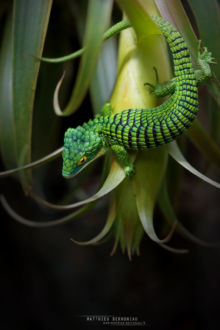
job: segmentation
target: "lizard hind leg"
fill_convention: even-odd
[[[159,84],[159,78],[158,71],[155,66],[154,68],[153,66],[153,69],[155,73],[156,84],[155,85],[148,82],[145,82],[144,84],[146,87],[147,85],[150,93],[155,93],[156,86]]]
[[[157,67],[153,67],[155,73],[155,77],[156,83],[155,85],[152,84],[147,82],[143,84],[149,86],[149,92],[154,94],[157,98],[163,97],[168,95],[172,95],[175,91],[176,85],[175,79],[173,79],[169,81],[161,83],[159,83],[159,79],[158,70],[155,68]]]

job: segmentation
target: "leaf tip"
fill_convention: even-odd
[[[54,92],[53,100],[53,104],[54,110],[56,114],[56,115],[60,116],[64,116],[64,114],[61,109],[59,103],[58,95],[59,93],[60,88],[65,76],[65,71],[64,71],[61,77],[61,78],[57,84],[57,85]]]

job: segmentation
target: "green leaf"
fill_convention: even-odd
[[[104,227],[98,235],[91,239],[87,241],[82,242],[72,239],[71,240],[75,243],[81,245],[89,245],[96,244],[104,238],[109,232],[112,226],[115,219],[116,211],[115,203],[113,203],[110,208],[106,223]]]
[[[36,55],[36,58],[43,62],[52,63],[58,63],[67,61],[72,60],[79,57],[85,52],[85,48],[81,48],[73,53],[57,58],[37,57]],[[128,20],[125,19],[121,21],[112,26],[104,33],[103,40],[105,41],[117,34],[121,31],[131,26],[131,25]]]
[[[115,39],[110,39],[104,43],[103,47],[98,60],[97,67],[90,86],[90,94],[94,112],[98,113],[102,107],[104,103],[108,102],[110,99],[111,93],[115,84],[117,67],[117,48],[116,50],[117,45]]]
[[[189,5],[193,12],[199,30],[200,38],[205,46],[211,51],[215,59],[219,62],[220,46],[220,42],[212,42],[219,39],[220,25],[220,10],[219,3],[215,0],[210,1],[206,0],[202,4],[200,0],[190,0]],[[213,66],[219,81],[220,79],[220,63],[216,63],[218,64]]]
[[[136,174],[133,180],[134,192],[135,190],[137,208],[140,219],[144,229],[147,234],[153,241],[157,243],[163,248],[175,253],[187,253],[189,250],[182,249],[178,249],[168,246],[164,243],[168,242],[172,237],[173,234],[176,227],[176,223],[173,224],[173,226],[168,234],[164,239],[160,239],[156,233],[154,228],[153,221],[153,216],[154,208],[158,193],[163,179],[166,166],[167,162],[167,155],[166,148],[159,148],[146,151],[146,158],[141,157],[137,157],[136,166]]]
[[[82,101],[87,91],[95,69],[98,57],[103,39],[104,32],[109,24],[112,6],[112,0],[105,1],[99,0],[89,0],[88,16],[85,34],[84,45],[85,51],[82,57],[80,64],[78,73],[73,91],[69,101],[67,105],[63,111],[61,110],[59,105],[58,98],[59,87],[62,81],[59,82],[54,94],[54,108],[57,115],[63,116],[67,116],[73,113],[78,108]]]
[[[219,108],[220,106],[220,84],[218,80],[217,82],[217,79],[214,74],[214,80],[213,80],[206,82],[206,86],[207,86],[210,93],[217,103]]]
[[[213,140],[217,142],[220,141],[220,113],[218,104],[216,103],[214,99],[210,99],[210,103],[209,104],[211,109],[210,114],[210,135]]]
[[[220,149],[216,143],[213,140],[206,132],[198,120],[195,120],[192,126],[186,133],[189,137],[191,140],[204,155],[205,157],[219,168],[220,168]]]
[[[219,53],[219,43],[213,43],[213,40],[217,40],[219,33],[219,7],[216,0],[212,1],[206,1],[206,5],[201,4],[201,1],[197,0],[190,1],[189,3],[194,10],[194,14],[200,30],[201,28],[201,36],[205,46],[208,46],[210,51],[212,51],[214,56],[218,59]],[[172,0],[168,1],[160,0],[155,0],[155,4],[156,3],[161,15],[173,25],[177,28],[184,38],[189,48],[192,57],[195,64],[197,63],[198,49],[197,43],[197,39],[190,23],[190,22],[180,1]],[[220,88],[219,84],[216,79],[212,81],[210,80],[207,84],[209,90],[220,106]],[[217,68],[217,75],[219,78],[220,65]]]
[[[32,112],[37,79],[39,68],[39,64],[33,59],[33,54],[41,55],[49,18],[52,1],[14,0],[13,13],[8,20],[4,36],[0,58],[0,70],[1,74],[0,79],[0,145],[2,157],[6,166],[10,168],[30,162],[31,156]],[[29,173],[21,176],[21,182],[27,190],[28,183],[31,184]]]
[[[163,18],[170,22],[173,26],[175,26],[184,38],[189,48],[194,61],[196,61],[197,57],[197,42],[196,37],[189,20],[183,7],[181,3],[181,1],[171,0],[167,1],[161,0],[155,0],[155,2],[159,10],[159,11]]]
[[[217,79],[209,80],[206,84],[211,95],[215,98],[216,102],[220,105],[220,87],[219,83],[220,77],[220,64],[219,62],[220,46],[219,42],[212,42],[218,40],[219,36],[220,26],[220,10],[219,3],[215,0],[209,1],[205,1],[205,5],[201,5],[201,2],[198,0],[190,0],[189,4],[193,12],[196,22],[198,26],[200,39],[202,40],[203,45],[207,47],[211,51],[214,58],[216,59],[217,63],[212,66],[214,72]]]
[[[56,220],[41,222],[34,221],[27,219],[20,215],[15,212],[11,207],[4,196],[0,194],[0,201],[2,205],[8,214],[16,221],[22,224],[30,227],[41,228],[56,226],[64,224],[69,222],[75,219],[80,215],[84,213],[90,209],[93,204],[94,203],[89,204],[70,214]]]
[[[141,39],[142,39],[155,34],[161,34],[160,30],[159,29],[156,24],[152,21],[147,13],[147,10],[152,13],[156,13],[156,8],[152,1],[145,2],[145,7],[142,2],[137,0],[118,0],[118,2],[122,9],[126,14],[128,18],[135,30],[140,43]]]
[[[220,246],[219,242],[212,243],[214,242],[207,242],[200,239],[194,235],[180,223],[177,219],[175,212],[171,203],[170,200],[166,186],[165,181],[164,181],[161,186],[161,187],[158,198],[159,202],[159,205],[162,211],[165,218],[170,225],[173,225],[176,221],[177,223],[176,227],[178,232],[184,237],[196,244],[206,247],[211,247],[215,248]]]
[[[184,157],[181,152],[176,142],[174,141],[170,143],[169,143],[168,147],[169,153],[177,162],[190,172],[201,179],[202,180],[206,182],[219,189],[220,189],[220,183],[217,182],[209,178],[203,174],[201,173],[192,166],[189,163]]]
[[[133,28],[122,31],[120,38],[118,57],[118,75],[113,93],[111,98],[111,102],[114,114],[125,109],[132,108],[152,108],[156,106],[158,100],[153,93],[149,93],[143,83],[148,82],[154,84],[155,78],[153,67],[157,67],[158,72],[160,72],[160,77],[161,81],[167,80],[171,77],[171,73],[169,64],[169,60],[166,43],[160,32],[143,7],[139,5],[137,1],[123,1],[123,8],[126,12],[127,7],[129,7],[128,11],[129,19],[132,20],[132,24],[136,29],[136,24],[138,24],[139,38],[137,43],[137,36]],[[145,17],[143,24],[139,25],[138,22],[139,13],[141,10],[141,17]],[[155,6],[151,6],[154,10],[151,14],[155,12]],[[134,3],[134,13],[131,9]],[[164,55],[161,57],[161,52]],[[151,1],[146,3],[153,3]],[[141,34],[141,27],[143,31]]]
[[[154,229],[153,220],[153,213],[157,195],[165,171],[167,160],[167,153],[165,148],[161,148],[159,149],[145,151],[145,157],[138,155],[135,165],[136,165],[136,173],[132,181],[133,181],[134,188],[138,213],[142,224],[145,231],[152,240],[158,243],[164,243],[168,241],[171,237],[170,235],[163,239],[159,239]]]
[[[63,147],[58,149],[44,157],[40,159],[28,164],[18,168],[12,169],[6,171],[0,172],[0,179],[3,178],[13,175],[22,171],[35,168],[55,159],[60,156],[61,156],[63,149]]]
[[[30,194],[35,200],[41,204],[50,208],[56,209],[59,210],[68,210],[96,201],[110,193],[113,190],[124,180],[125,176],[124,170],[115,162],[113,162],[111,169],[105,181],[102,186],[95,194],[90,197],[86,199],[72,204],[64,205],[60,205],[54,204],[44,200],[40,197],[34,194]]]
[[[115,248],[120,241],[121,248],[124,253],[127,249],[127,252],[130,260],[133,253],[137,252],[140,243],[139,238],[139,234],[137,238],[138,228],[143,234],[143,228],[140,222],[137,210],[135,196],[132,184],[130,178],[126,178],[120,185],[117,189],[113,196],[116,204],[117,211],[116,216],[116,220],[114,224],[114,228],[113,229],[116,233]],[[138,248],[135,250],[135,246]]]
[[[12,26],[13,22],[12,20],[12,16],[10,16],[7,21],[2,44],[0,56],[0,73],[1,71],[0,80],[0,143],[1,155],[3,160],[6,167],[10,168],[17,167],[16,141],[16,136],[14,116],[13,107],[13,68],[12,64],[13,60],[13,52],[12,33],[13,35]]]

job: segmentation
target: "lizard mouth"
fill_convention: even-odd
[[[86,163],[85,165],[78,169],[72,172],[67,171],[63,169],[62,172],[62,176],[66,179],[70,179],[77,175],[78,174],[86,167],[91,163],[97,159],[98,158],[104,155],[105,154],[105,150],[103,149],[101,149],[96,156],[97,157],[95,157]]]
[[[66,178],[67,179],[69,179],[73,177],[74,175],[69,172],[68,172],[64,170],[62,170],[62,176]]]

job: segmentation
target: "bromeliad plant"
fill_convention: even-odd
[[[29,2],[29,6],[25,7],[25,2],[21,0],[14,3],[13,14],[8,23],[3,41],[0,67],[2,74],[0,85],[0,112],[1,124],[6,118],[8,125],[1,126],[1,152],[6,167],[11,168],[30,162],[31,141],[30,143],[34,91],[36,84],[40,61],[56,63],[69,60],[82,55],[75,86],[65,109],[61,110],[58,99],[60,87],[65,77],[60,80],[54,94],[54,109],[58,116],[71,116],[81,104],[89,87],[94,111],[96,115],[109,98],[114,113],[131,108],[152,108],[158,105],[159,100],[147,87],[145,83],[155,84],[155,74],[153,68],[156,67],[161,82],[170,80],[172,76],[166,44],[161,34],[148,15],[161,15],[173,24],[178,23],[177,29],[181,32],[189,47],[194,61],[197,56],[197,42],[182,5],[174,0],[165,5],[163,1],[117,0],[119,7],[128,17],[105,32],[110,20],[113,2],[109,1],[93,0],[89,1],[86,27],[84,35],[84,48],[70,55],[55,59],[41,58],[42,48],[51,6],[51,2]],[[168,158],[172,157],[175,161],[197,176],[215,187],[220,189],[220,184],[200,173],[186,161],[176,142],[166,146],[137,153],[133,152],[129,154],[135,166],[135,175],[129,178],[113,156],[108,152],[102,175],[102,182],[100,189],[91,197],[77,203],[62,205],[54,204],[46,201],[36,193],[30,172],[24,170],[38,166],[61,155],[62,148],[38,161],[14,170],[9,170],[0,174],[2,177],[21,172],[19,179],[25,192],[38,202],[48,207],[59,210],[69,210],[79,207],[77,211],[57,220],[44,222],[36,222],[28,220],[17,214],[10,206],[5,197],[1,196],[1,203],[13,218],[24,224],[39,227],[58,225],[70,221],[94,206],[96,201],[110,193],[109,212],[105,226],[99,235],[86,242],[77,242],[83,245],[94,244],[100,241],[110,233],[114,233],[115,239],[113,250],[120,244],[123,251],[127,250],[129,257],[139,252],[139,246],[144,233],[163,247],[172,251],[183,253],[187,250],[178,250],[167,245],[175,229],[195,242],[205,245],[211,245],[196,238],[178,222],[170,200],[167,188],[170,179],[178,181],[178,177],[168,178],[169,165]],[[220,167],[220,151],[213,139],[205,131],[197,120],[187,134],[209,161]],[[171,228],[165,238],[159,238],[154,228],[153,218],[156,203],[158,203]],[[217,78],[213,76],[206,86],[218,105],[220,101],[220,92]],[[117,75],[115,66],[114,55],[116,44],[110,39],[100,53],[102,42],[121,31],[118,52]],[[195,5],[196,1],[192,1],[192,10],[196,9],[194,13],[202,32],[200,7]],[[32,30],[27,30],[24,36],[22,29],[24,18],[27,25],[31,24]],[[35,22],[29,22],[32,12],[35,12]],[[35,54],[38,60],[26,54]],[[215,57],[219,49],[214,49],[213,53]],[[14,98],[8,97],[10,89]],[[76,192],[71,192],[71,197],[74,198]],[[70,126],[74,126],[74,115]],[[12,131],[10,140],[5,141]],[[28,126],[25,133],[23,124]],[[214,7],[210,6],[210,11],[214,11]],[[22,66],[24,74],[20,75]],[[110,92],[114,82],[114,90]],[[185,144],[185,136],[181,139]],[[218,65],[215,73],[218,75]],[[174,22],[172,17],[178,18]],[[11,84],[4,84],[7,80]],[[97,17],[100,18],[97,26]],[[212,134],[216,136],[215,129]],[[9,143],[12,147],[8,150]],[[62,175],[57,171],[56,175]],[[26,42],[21,43],[23,38]]]

